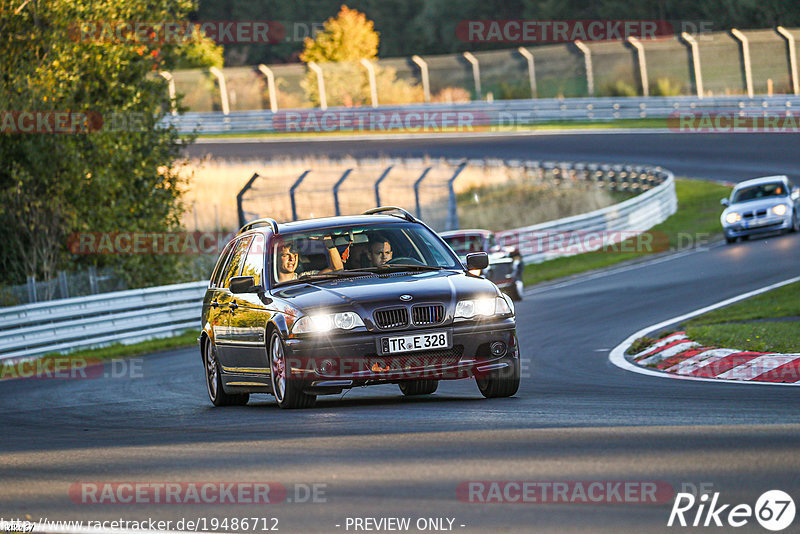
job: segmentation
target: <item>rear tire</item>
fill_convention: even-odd
[[[286,409],[311,408],[316,403],[316,395],[309,395],[303,391],[303,380],[291,378],[291,371],[288,367],[283,343],[277,331],[273,330],[269,339],[270,377],[273,394],[280,408]]]
[[[216,349],[214,344],[210,339],[206,339],[203,345],[204,354],[203,358],[205,365],[205,371],[207,390],[210,400],[214,406],[239,406],[246,405],[249,400],[249,394],[227,394],[224,390],[220,370],[219,363],[216,356]]]
[[[399,387],[402,393],[406,396],[414,396],[432,394],[438,389],[438,380],[432,379],[420,379],[422,380],[405,381],[399,383]]]
[[[487,398],[510,397],[517,393],[519,388],[521,371],[519,358],[514,358],[509,367],[494,370],[487,373],[481,377],[476,377],[476,382],[482,395]]]

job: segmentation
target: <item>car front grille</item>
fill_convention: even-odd
[[[422,369],[429,368],[441,368],[451,366],[457,364],[461,359],[464,349],[463,345],[455,345],[452,349],[448,349],[435,351],[423,351],[399,355],[386,355],[382,356],[374,355],[368,355],[365,359],[366,370],[370,370],[375,371],[379,370],[383,372],[390,371]]]
[[[432,305],[421,305],[413,306],[411,310],[412,321],[415,326],[422,326],[435,325],[441,323],[444,319],[444,306],[439,304]]]
[[[403,307],[395,308],[375,311],[373,315],[375,323],[379,328],[386,329],[396,328],[408,325],[409,318],[407,309]]]

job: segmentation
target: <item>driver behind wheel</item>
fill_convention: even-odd
[[[368,258],[373,267],[378,267],[384,265],[392,259],[392,247],[388,239],[381,235],[371,235],[369,243],[367,253]]]

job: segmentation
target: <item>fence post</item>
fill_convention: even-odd
[[[95,266],[90,266],[88,270],[88,274],[90,290],[90,294],[98,294],[99,292],[96,268]]]
[[[69,298],[69,292],[66,273],[65,271],[58,271],[57,275],[59,287],[60,298]]]
[[[371,105],[373,108],[378,107],[378,101],[376,81],[376,76],[374,66],[368,59],[362,58],[360,61],[361,65],[364,66],[368,73],[368,76],[370,88]]]
[[[245,216],[243,208],[243,202],[244,194],[251,188],[253,183],[260,177],[258,173],[254,173],[253,175],[245,185],[239,192],[236,197],[237,203],[237,208],[239,223],[240,228],[244,226],[247,222]]]
[[[258,70],[266,77],[270,102],[270,108],[273,113],[277,113],[278,107],[276,89],[274,74],[272,70],[264,64],[258,64]]]
[[[300,185],[305,178],[312,170],[305,170],[299,177],[290,188],[290,197],[292,213],[293,220],[297,221],[298,219],[296,207],[295,192],[296,188]]]
[[[416,64],[420,67],[423,88],[424,96],[424,102],[430,102],[430,92],[429,73],[427,64],[421,57],[417,55],[413,55],[411,59]]]
[[[159,75],[165,79],[168,83],[168,93],[170,101],[170,113],[173,115],[177,115],[176,102],[176,89],[173,75],[167,71],[159,71]]]
[[[462,162],[457,168],[453,175],[448,181],[448,194],[449,198],[448,203],[448,213],[446,230],[458,230],[460,226],[457,210],[456,202],[456,198],[453,185],[454,182],[466,166],[466,162]]]
[[[626,39],[627,43],[634,48],[637,58],[638,67],[640,76],[640,81],[642,88],[642,92],[643,96],[648,97],[649,95],[649,80],[647,70],[645,51],[643,44],[635,37],[630,36]]]
[[[228,115],[230,112],[228,94],[224,74],[219,68],[215,67],[210,67],[210,72],[217,78],[220,90],[221,101],[222,109],[224,115]]]
[[[736,28],[732,28],[730,32],[734,39],[738,41],[741,53],[743,74],[744,74],[745,87],[749,98],[753,98],[754,94],[753,89],[752,74],[749,42],[745,34]]]
[[[480,76],[480,70],[479,63],[476,57],[470,52],[467,51],[462,54],[465,59],[471,63],[472,67],[474,85],[476,94],[477,100],[482,100],[482,94]]]
[[[33,303],[37,302],[36,280],[34,276],[27,276],[26,282],[27,286],[28,302]]]
[[[375,196],[376,202],[376,207],[381,206],[379,190],[380,183],[387,177],[393,166],[387,167],[376,181],[374,185]]]
[[[786,40],[787,46],[790,75],[793,92],[796,95],[800,94],[800,84],[798,81],[798,74],[795,43],[794,36],[782,26],[777,26],[776,31],[778,33]]]
[[[418,179],[415,181],[413,186],[414,190],[415,199],[416,217],[421,218],[421,209],[419,193],[419,188],[421,183],[433,167],[429,166],[430,167],[425,168]]]
[[[593,68],[591,51],[587,45],[580,40],[575,40],[574,45],[583,53],[587,80],[587,91],[589,96],[594,96],[594,89]]]
[[[702,75],[698,43],[691,35],[686,32],[682,32],[681,35],[682,40],[686,43],[691,57],[692,65],[694,76],[696,92],[698,99],[702,99],[704,94]]]
[[[335,208],[335,216],[341,216],[338,192],[340,187],[350,174],[353,170],[352,168],[346,170],[340,178],[335,184],[333,188],[333,192]]]
[[[536,99],[538,94],[535,73],[534,57],[532,53],[524,47],[519,47],[518,52],[526,59],[527,63],[528,72],[529,80],[531,91],[531,98]]]
[[[316,73],[318,88],[320,99],[320,109],[324,111],[327,109],[327,103],[324,78],[322,68],[315,62],[309,61],[307,65],[312,71]]]

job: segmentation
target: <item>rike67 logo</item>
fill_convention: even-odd
[[[781,531],[791,525],[795,517],[795,504],[792,498],[786,493],[780,490],[771,490],[762,494],[757,500],[753,508],[748,504],[740,504],[734,505],[720,503],[720,492],[715,492],[711,495],[703,494],[696,498],[692,493],[677,493],[667,525],[702,527],[717,526],[741,527],[747,524],[754,518],[762,527],[771,531]]]

